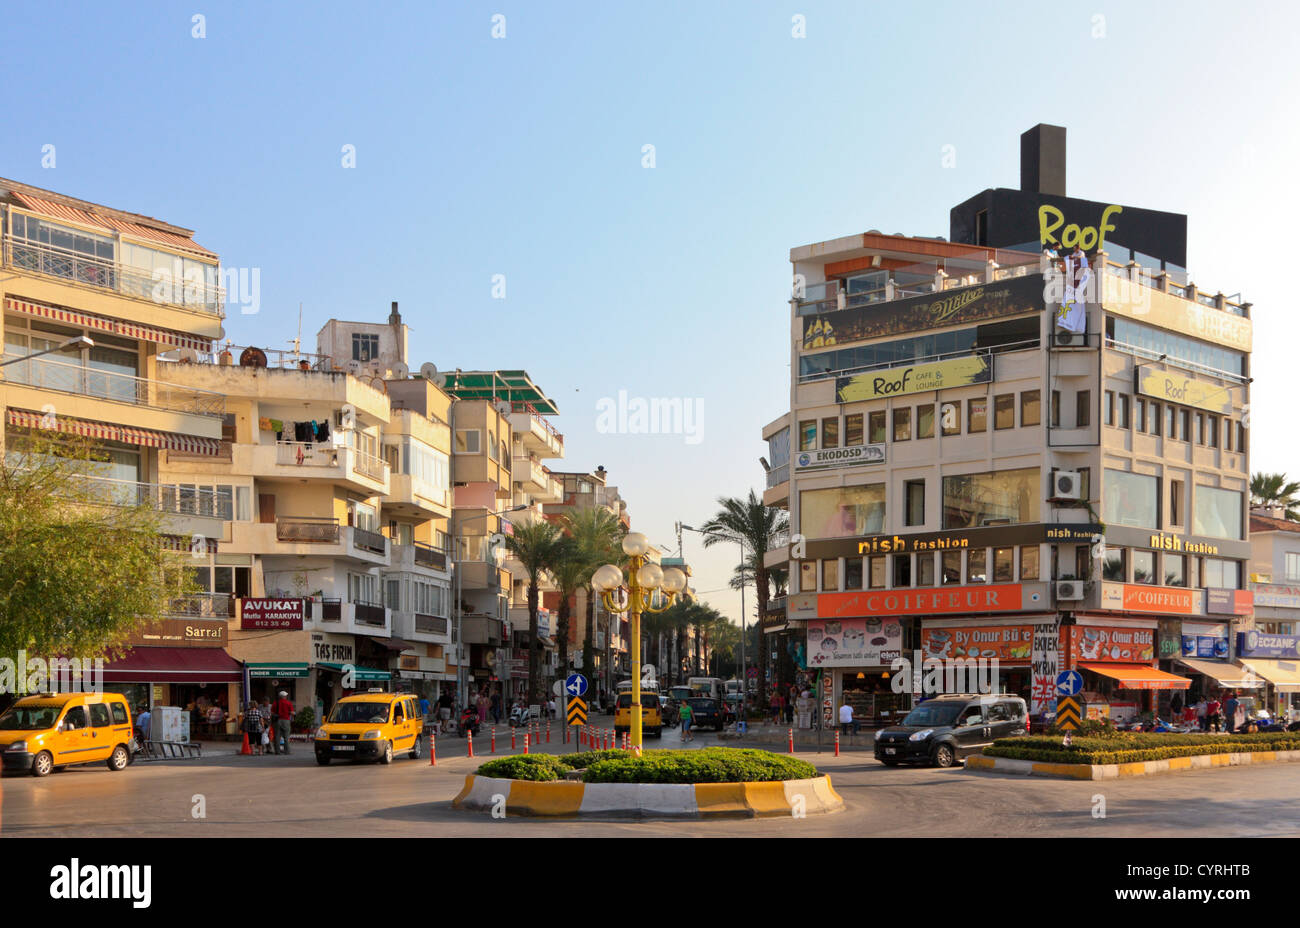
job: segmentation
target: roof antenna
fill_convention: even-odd
[[[303,305],[300,300],[297,337],[291,341],[294,351],[294,358],[295,362],[299,361],[301,356],[300,349],[301,341],[302,323]]]

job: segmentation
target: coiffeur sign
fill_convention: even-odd
[[[946,388],[991,382],[992,369],[987,356],[974,356],[925,364],[891,368],[836,379],[837,401],[842,404],[938,390]]]
[[[862,591],[820,594],[817,605],[819,618],[833,618],[890,615],[921,615],[972,612],[1002,612],[1045,607],[1046,601],[1043,589],[1033,584],[980,584],[932,590],[904,590]]]
[[[1133,612],[1187,615],[1202,615],[1203,594],[1200,590],[1115,583],[1103,583],[1101,604],[1104,609]]]

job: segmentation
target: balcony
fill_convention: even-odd
[[[564,456],[564,438],[529,402],[514,402],[511,407],[512,411],[508,418],[512,429],[517,439],[529,453],[546,458],[560,458]]]
[[[387,538],[377,533],[349,526],[341,526],[336,518],[283,516],[277,518],[275,524],[231,522],[231,541],[223,543],[223,550],[230,553],[272,555],[294,554],[298,555],[348,558],[369,565],[389,566]]]
[[[166,609],[166,614],[173,617],[184,618],[229,619],[235,617],[235,596],[229,593],[199,593],[171,599]]]
[[[464,644],[475,644],[501,646],[504,642],[504,635],[503,624],[501,620],[491,616],[481,615],[464,615],[461,620]]]
[[[360,601],[352,603],[354,619],[356,624],[380,628],[387,628],[387,612],[383,604]]]
[[[381,534],[375,532],[353,527],[351,533],[353,546],[365,551],[382,556],[387,556],[387,539]]]
[[[321,625],[330,631],[345,633],[352,632],[359,634],[374,634],[376,630],[387,630],[390,626],[390,610],[381,604],[362,601],[358,602],[345,602],[338,598],[314,598],[309,602],[310,620]]]
[[[416,632],[442,636],[448,636],[450,624],[449,618],[418,613],[414,613],[414,627]]]
[[[219,497],[211,490],[181,488],[174,485],[154,484],[87,475],[81,475],[76,478],[78,488],[75,492],[77,499],[87,503],[124,507],[144,507],[165,515],[163,529],[171,533],[186,535],[199,534],[208,537],[222,537],[223,523],[233,518],[233,501],[228,497]]]
[[[219,393],[157,381],[113,371],[96,369],[77,364],[54,360],[47,356],[28,361],[20,361],[25,355],[6,351],[3,357],[6,362],[13,361],[3,369],[3,377],[8,383],[150,409],[220,419],[225,413],[225,396]]]
[[[252,462],[253,472],[268,478],[323,479],[346,483],[363,492],[388,495],[389,487],[389,465],[380,459],[351,447],[334,445],[327,442],[303,442],[282,441],[272,444],[252,445]]]
[[[337,518],[309,517],[278,517],[276,521],[276,537],[278,541],[300,544],[311,544],[334,545],[339,543],[340,527]]]
[[[435,546],[420,542],[413,542],[409,544],[400,544],[392,543],[390,567],[395,570],[424,570],[448,572],[448,561],[446,552]]]
[[[450,513],[451,492],[448,487],[439,488],[418,477],[407,474],[390,473],[390,489],[383,502],[385,507],[393,508],[406,507],[413,507],[418,515],[438,517],[447,517]]]
[[[4,263],[11,268],[68,282],[76,286],[117,293],[132,298],[210,314],[219,319],[225,316],[225,290],[211,282],[172,278],[170,274],[156,275],[154,271],[147,271],[110,260],[42,243],[29,241],[4,235]],[[209,268],[215,275],[219,269],[214,265]]]

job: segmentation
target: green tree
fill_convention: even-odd
[[[528,705],[540,704],[541,689],[540,662],[542,650],[538,628],[539,596],[539,578],[543,571],[548,571],[559,561],[565,544],[561,529],[553,523],[543,520],[515,526],[512,533],[505,537],[506,550],[521,563],[528,576],[527,598],[529,615]]]
[[[595,653],[594,642],[596,594],[590,584],[592,574],[599,567],[607,563],[621,564],[624,557],[620,544],[626,531],[617,517],[604,506],[582,506],[565,515],[562,521],[566,533],[572,538],[575,551],[573,556],[583,564],[586,607],[586,619],[583,648],[583,671],[595,687]],[[608,648],[609,636],[607,631],[606,640]]]
[[[583,560],[571,535],[564,534],[556,560],[550,571],[559,595],[559,604],[557,610],[557,640],[561,648],[560,663],[560,675],[565,678],[571,670],[569,639],[571,630],[573,600],[577,591],[589,580],[591,571]]]
[[[746,499],[722,497],[717,500],[721,507],[718,513],[701,527],[706,548],[715,544],[743,544],[745,552],[744,559],[750,562],[756,589],[757,613],[760,618],[766,615],[769,596],[769,573],[763,562],[774,537],[789,530],[788,516],[782,511],[765,505],[751,488]],[[765,653],[760,649],[758,655],[758,697],[761,703],[766,701]]]
[[[1268,474],[1263,472],[1252,475],[1250,487],[1252,509],[1270,509],[1274,507],[1281,507],[1287,520],[1300,522],[1300,482],[1288,481],[1285,473]]]
[[[164,618],[171,600],[196,588],[184,555],[167,549],[166,525],[157,498],[135,486],[102,481],[102,455],[87,442],[62,436],[56,441],[39,432],[12,432],[0,464],[0,652],[11,656],[24,649],[31,656],[97,657],[122,644],[134,628]]]

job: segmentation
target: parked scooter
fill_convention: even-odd
[[[519,705],[512,707],[509,719],[509,723],[511,727],[519,727],[527,724],[529,720],[529,711],[526,707]]]

